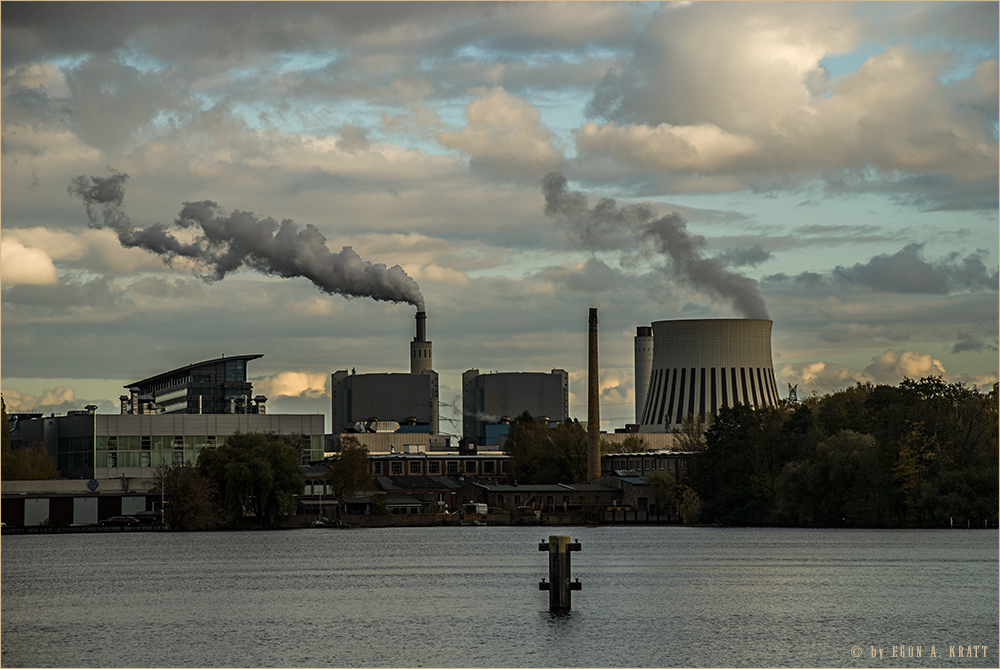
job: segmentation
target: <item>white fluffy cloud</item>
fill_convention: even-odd
[[[528,179],[535,181],[547,172],[559,168],[563,159],[562,153],[553,146],[551,134],[544,124],[536,107],[525,99],[512,95],[499,86],[489,89],[478,89],[472,92],[477,96],[466,107],[467,124],[460,132],[438,132],[437,139],[445,147],[459,150],[470,156],[470,166],[473,170],[504,179]]]
[[[21,284],[39,284],[44,285],[58,283],[58,272],[51,258],[41,249],[26,247],[14,238],[7,236],[0,243],[0,282],[6,285]]]

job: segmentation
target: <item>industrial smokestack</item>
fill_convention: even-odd
[[[426,312],[422,311],[417,311],[415,316],[416,320],[416,333],[414,341],[426,341]]]
[[[588,397],[587,460],[588,480],[594,480],[600,476],[600,421],[599,398],[598,335],[598,317],[596,308],[591,308],[589,316]]]
[[[411,345],[411,374],[417,374],[432,371],[433,367],[432,360],[432,342],[426,340],[426,312],[422,311],[416,311],[416,333]]]

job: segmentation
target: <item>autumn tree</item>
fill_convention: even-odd
[[[161,468],[157,476],[162,483],[164,495],[168,501],[163,520],[172,530],[191,531],[214,529],[220,525],[221,515],[217,502],[217,490],[213,482],[206,477],[199,468],[186,464]]]
[[[374,488],[374,482],[370,472],[369,455],[367,448],[361,444],[357,438],[352,436],[346,436],[341,439],[339,454],[328,464],[328,471],[326,477],[335,494],[342,502],[360,491],[370,490]]]
[[[508,479],[524,484],[578,483],[587,480],[587,464],[586,460],[587,442],[586,432],[577,420],[568,419],[552,428],[548,427],[544,421],[533,417],[526,411],[511,422],[504,448],[508,458]]]
[[[254,515],[262,526],[273,526],[280,515],[294,513],[296,504],[294,496],[303,489],[303,472],[299,462],[299,451],[281,439],[254,433],[238,433],[229,437],[222,447],[201,451],[198,467],[202,474],[217,487],[219,504],[228,520],[236,525],[246,515]]]

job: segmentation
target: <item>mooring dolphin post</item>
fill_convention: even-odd
[[[539,584],[539,590],[549,590],[550,611],[569,611],[571,607],[571,590],[581,590],[582,586],[578,579],[571,581],[571,566],[570,553],[582,550],[578,539],[574,544],[569,536],[552,535],[547,542],[543,540],[538,547],[539,551],[547,551],[549,555],[549,583],[543,578]]]

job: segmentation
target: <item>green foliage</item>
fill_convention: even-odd
[[[505,445],[505,451],[508,456],[508,480],[524,484],[578,483],[587,480],[587,434],[577,420],[567,420],[553,428],[548,428],[544,421],[534,418],[526,411],[511,422]]]
[[[159,474],[163,487],[163,491],[168,503],[164,511],[164,521],[172,530],[183,531],[193,531],[215,529],[221,524],[221,514],[217,502],[217,488],[198,468],[186,464],[162,468]]]
[[[705,449],[706,443],[704,433],[711,426],[712,422],[710,415],[707,421],[699,416],[690,413],[683,417],[681,427],[675,430],[676,438],[675,436],[674,450],[685,452],[701,451]]]
[[[371,511],[372,515],[390,515],[385,499],[384,495],[379,493],[371,495]]]
[[[600,446],[602,455],[618,453],[641,453],[648,452],[649,448],[645,441],[638,437],[633,436],[629,436],[619,443],[606,441],[602,441]]]
[[[862,384],[826,396],[809,398],[802,403],[754,410],[744,406],[721,410],[716,423],[705,432],[706,451],[692,462],[690,483],[703,500],[703,521],[727,524],[785,524],[811,526],[946,526],[951,520],[982,526],[984,519],[996,525],[1000,461],[998,443],[998,387],[986,394],[960,383],[947,384],[937,376],[916,380],[906,379],[897,386]]]
[[[354,495],[360,491],[371,490],[375,485],[369,469],[369,455],[366,447],[361,444],[355,436],[345,436],[341,441],[339,454],[328,466],[327,478],[336,495],[343,500]]]
[[[239,434],[228,437],[224,446],[202,451],[198,465],[202,474],[217,487],[219,505],[228,520],[236,524],[246,515],[255,516],[262,526],[273,526],[280,515],[292,513],[295,509],[294,495],[302,489],[303,479],[298,450],[279,439],[273,439],[262,434],[249,433]]]

